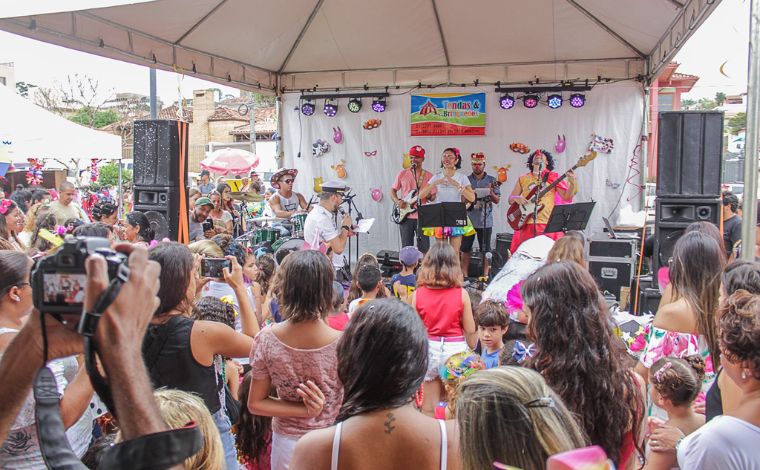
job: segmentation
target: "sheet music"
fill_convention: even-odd
[[[370,229],[374,223],[375,219],[373,217],[368,219],[363,219],[359,220],[353,229],[354,232],[359,233],[368,233]]]

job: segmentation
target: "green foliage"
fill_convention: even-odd
[[[727,128],[731,134],[738,134],[741,130],[745,130],[747,125],[747,118],[746,113],[741,112],[737,114],[737,115],[728,120]]]
[[[103,110],[99,110],[89,107],[84,107],[80,109],[73,115],[69,117],[70,120],[84,126],[92,128],[101,128],[113,123],[119,121],[119,115],[114,109]]]
[[[24,97],[28,97],[29,88],[34,86],[34,85],[21,81],[16,83],[16,90],[18,94]]]
[[[97,183],[101,186],[107,186],[118,187],[118,175],[119,163],[115,162],[113,163],[108,163],[100,167],[100,171]],[[125,184],[132,181],[133,174],[131,170],[124,169],[122,172],[122,183]]]
[[[726,97],[725,93],[721,92],[716,92],[715,98],[715,102],[716,102],[718,106],[722,106],[725,101]]]
[[[697,104],[697,101],[692,99],[682,99],[681,102],[681,108],[684,109],[689,109]]]

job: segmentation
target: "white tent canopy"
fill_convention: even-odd
[[[63,46],[142,65],[183,72],[225,84],[264,91],[371,87],[487,83],[524,83],[538,79],[544,83],[564,80],[652,78],[668,62],[721,0],[482,0],[471,2],[456,0],[290,0],[283,2],[256,0],[160,0],[86,9],[88,2],[81,0],[71,7],[63,1],[60,6],[78,11],[51,13],[49,3],[38,11],[34,1],[11,9],[13,18],[0,19],[0,29]]]
[[[22,162],[29,158],[68,160],[117,159],[121,157],[121,137],[104,132],[87,128],[48,111],[23,98],[7,87],[0,85],[0,139],[9,143],[10,152],[9,156],[12,161]]]

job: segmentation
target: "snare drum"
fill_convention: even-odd
[[[280,231],[275,228],[262,228],[257,230],[254,237],[254,243],[257,245],[264,242],[269,242],[270,245],[276,242],[280,237]]]
[[[304,234],[304,229],[305,221],[307,217],[307,214],[303,213],[301,214],[296,214],[290,217],[290,220],[293,225],[292,236],[303,238]]]

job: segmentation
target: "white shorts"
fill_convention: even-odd
[[[467,344],[465,340],[457,341],[444,341],[444,339],[436,339],[438,340],[428,339],[429,346],[428,367],[425,380],[430,381],[440,377],[439,368],[453,355],[467,350]]]
[[[280,434],[274,432],[272,433],[271,454],[271,459],[270,461],[272,470],[285,470],[289,469],[290,461],[299,438]]]

